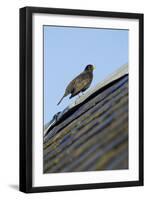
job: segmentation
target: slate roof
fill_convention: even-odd
[[[121,70],[111,77],[100,86],[96,86],[92,92],[77,103],[67,108],[63,112],[59,113],[53,117],[52,123],[48,123],[45,128],[44,142],[43,159],[44,165],[43,167],[44,173],[71,172],[106,170],[128,169],[128,74],[126,70],[127,66],[123,66]]]

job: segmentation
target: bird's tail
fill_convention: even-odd
[[[59,101],[57,105],[59,105],[63,99],[66,95],[64,94],[60,101]]]

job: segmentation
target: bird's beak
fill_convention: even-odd
[[[95,68],[97,67],[93,66],[93,70],[97,69]]]

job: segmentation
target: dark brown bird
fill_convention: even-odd
[[[92,65],[90,64],[86,66],[85,70],[72,80],[68,85],[63,96],[57,105],[59,105],[63,99],[65,97],[70,94],[72,95],[68,98],[71,98],[75,96],[81,92],[83,92],[87,89],[88,89],[93,79],[93,70],[96,68]]]

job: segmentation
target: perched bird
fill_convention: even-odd
[[[90,64],[86,66],[85,70],[76,77],[70,82],[66,88],[65,92],[63,96],[57,105],[59,105],[63,99],[65,97],[70,94],[71,94],[70,98],[74,97],[75,96],[81,92],[83,92],[87,89],[88,89],[93,79],[93,70],[96,68],[92,65]]]

